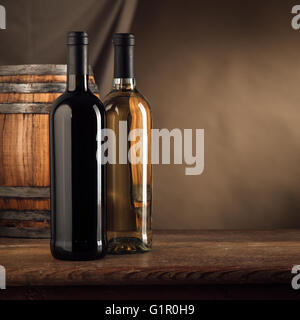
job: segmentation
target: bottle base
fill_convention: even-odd
[[[108,244],[107,253],[112,254],[128,254],[145,253],[151,251],[151,247],[148,246],[139,239],[137,238],[133,238],[122,237],[118,238],[113,238],[109,240]]]
[[[96,260],[100,259],[104,257],[106,253],[105,249],[102,247],[98,247],[97,249],[90,251],[77,251],[77,252],[65,250],[59,247],[55,246],[51,243],[50,247],[52,256],[56,259],[60,260],[73,261],[87,261]]]

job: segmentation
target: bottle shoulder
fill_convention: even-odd
[[[67,106],[72,109],[76,109],[84,107],[84,108],[88,109],[95,106],[103,113],[105,112],[103,104],[98,97],[93,94],[89,89],[88,91],[84,92],[69,92],[67,91],[57,98],[55,102],[53,103],[50,114],[54,114],[56,110],[62,106]]]
[[[106,111],[108,111],[112,109],[112,108],[121,107],[130,107],[130,105],[136,105],[142,108],[142,107],[150,111],[152,110],[148,101],[139,91],[135,89],[136,90],[128,90],[124,91],[118,90],[113,90],[104,97],[103,103]]]

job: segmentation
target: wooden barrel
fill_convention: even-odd
[[[50,234],[50,181],[49,158],[49,112],[54,101],[66,90],[66,65],[11,65],[9,66],[0,66],[0,236],[11,237],[38,238],[48,238]],[[93,75],[91,75],[89,81],[89,87],[95,94],[99,94]]]

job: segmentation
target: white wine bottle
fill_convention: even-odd
[[[121,33],[114,35],[113,41],[114,45],[114,75],[112,91],[103,99],[106,112],[107,128],[114,130],[116,137],[116,164],[107,163],[107,226],[108,252],[115,254],[137,253],[151,251],[152,243],[151,218],[152,198],[151,146],[151,127],[152,123],[150,106],[143,96],[136,89],[134,70],[134,56],[135,38],[133,34]],[[131,132],[131,139],[121,139],[119,127],[121,121],[127,125],[127,135]],[[134,146],[138,139],[134,139],[134,129],[141,129],[142,150],[138,150]],[[119,150],[125,147],[130,157],[125,164]],[[140,161],[135,161],[138,157],[142,157]]]

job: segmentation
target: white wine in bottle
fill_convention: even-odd
[[[107,227],[108,253],[120,254],[146,252],[151,250],[152,244],[151,218],[152,190],[151,155],[151,111],[148,103],[142,95],[136,89],[134,70],[134,56],[135,38],[133,34],[119,34],[114,35],[113,41],[114,45],[114,77],[112,90],[104,99],[107,121],[107,128],[114,130],[116,137],[116,164],[107,163]],[[121,139],[119,129],[120,122],[126,123],[128,136],[130,132],[130,139]],[[124,148],[128,150],[129,158],[126,162],[120,160],[120,149]],[[135,137],[135,129],[141,129],[141,137]],[[133,146],[141,139],[141,151]],[[123,143],[128,145],[119,147]]]

